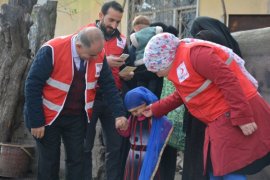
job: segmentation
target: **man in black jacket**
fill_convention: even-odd
[[[103,93],[98,90],[94,106],[93,117],[90,124],[88,126],[86,139],[85,144],[85,180],[88,180],[92,178],[92,150],[94,145],[94,141],[96,132],[95,130],[97,121],[100,120],[102,127],[103,136],[105,141],[106,150],[105,167],[107,179],[112,180],[117,180],[121,179],[122,171],[125,161],[125,157],[123,155],[121,147],[122,147],[124,139],[118,134],[114,125],[115,121],[112,114],[111,104],[107,100]],[[115,1],[110,1],[103,5],[99,14],[99,20],[94,23],[88,25],[85,27],[95,26],[101,29],[104,35],[105,39],[105,50],[108,64],[111,70],[118,90],[118,94],[123,95],[128,88],[125,86],[126,80],[132,79],[133,75],[132,74],[124,76],[120,76],[119,72],[122,66],[127,65],[127,60],[120,57],[122,53],[128,53],[128,50],[125,36],[121,34],[117,28],[122,18],[123,13],[123,9],[121,5]]]

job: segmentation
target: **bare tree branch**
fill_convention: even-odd
[[[227,14],[226,10],[225,1],[223,0],[221,0],[223,11],[224,24],[227,24]]]

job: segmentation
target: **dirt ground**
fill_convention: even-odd
[[[265,168],[260,172],[254,175],[248,176],[248,180],[270,180],[270,166],[268,166]],[[27,177],[23,178],[17,178],[11,180],[36,180],[35,176],[34,175],[30,173]],[[181,176],[177,171],[175,178],[175,180],[181,180]],[[0,180],[8,180],[11,178],[1,178],[0,176]]]

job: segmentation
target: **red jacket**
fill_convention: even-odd
[[[210,154],[214,172],[214,175],[221,176],[232,172],[242,168],[252,163],[256,160],[266,155],[270,150],[270,120],[269,122],[270,110],[269,106],[258,94],[247,100],[238,80],[228,66],[218,57],[213,48],[205,46],[198,46],[190,49],[190,62],[196,72],[207,78],[212,80],[221,90],[230,108],[230,113],[225,113],[215,119],[215,121],[209,123],[206,129],[204,149],[204,164],[205,166],[209,147],[211,148]],[[155,116],[161,116],[183,103],[178,91],[166,98],[153,104],[151,108]],[[249,123],[255,121],[258,127],[258,128],[251,136],[245,136],[237,125]]]
[[[221,60],[223,60],[235,74],[245,95],[247,99],[249,99],[255,96],[257,91],[253,84],[248,80],[242,72],[235,60],[233,58],[232,52],[227,52],[220,48],[212,44],[204,42],[198,42],[188,43],[182,42],[178,48],[172,67],[168,75],[168,79],[173,82],[174,85],[179,94],[191,113],[192,114],[203,122],[208,123],[213,121],[222,114],[230,110],[230,106],[224,97],[222,90],[214,83],[210,80],[202,76],[194,70],[190,60],[190,48],[197,46],[205,46],[213,49],[215,54],[219,56]]]
[[[46,43],[45,46],[51,46],[53,53],[53,70],[50,77],[47,81],[43,89],[43,106],[45,118],[45,124],[50,125],[57,117],[61,111],[63,107],[73,79],[73,71],[74,73],[73,60],[71,50],[71,41],[73,36],[71,35],[66,37],[56,38],[51,40]],[[87,113],[88,121],[92,114],[92,109],[95,96],[96,92],[96,85],[99,75],[100,71],[102,68],[105,53],[106,52],[102,51],[95,60],[87,61],[86,76],[85,104],[85,109]]]

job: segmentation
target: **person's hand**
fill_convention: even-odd
[[[123,116],[121,117],[116,118],[115,125],[116,128],[122,130],[127,130],[128,128],[128,122],[126,118],[126,117]]]
[[[43,127],[33,128],[31,128],[31,133],[35,138],[39,139],[43,138],[45,131],[45,126],[41,126]]]
[[[125,65],[125,59],[111,55],[106,57],[107,59],[108,65],[111,67],[119,67],[123,65],[124,63]]]
[[[120,75],[119,73],[119,75],[122,79],[126,81],[131,80],[134,76],[134,72],[130,72],[129,74],[122,74]]]
[[[149,117],[153,116],[153,113],[151,109],[151,103],[150,105],[146,107],[146,108],[142,113],[145,117]]]
[[[243,133],[243,134],[247,136],[250,135],[257,130],[257,126],[255,122],[251,122],[253,123],[250,123],[242,125],[239,126]]]

